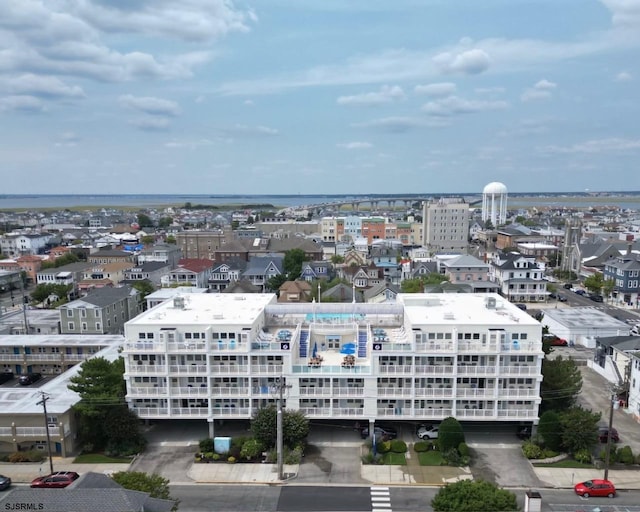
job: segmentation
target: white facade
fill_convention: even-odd
[[[507,208],[507,201],[508,195],[507,188],[504,184],[497,182],[492,182],[485,186],[483,190],[482,221],[491,221],[493,228],[506,223]]]
[[[248,419],[258,409],[275,402],[271,386],[282,375],[290,386],[285,407],[304,412],[310,419],[397,420],[441,420],[451,415],[461,420],[504,421],[537,421],[540,393],[542,352],[540,323],[497,295],[479,294],[399,294],[395,304],[340,304],[334,303],[278,304],[273,294],[207,294],[174,297],[126,323],[124,351],[128,404],[142,418],[200,418],[211,423],[215,419]],[[314,353],[323,361],[312,360]]]
[[[627,407],[627,411],[632,414],[633,418],[640,423],[640,352],[634,352],[629,354],[630,358],[629,394],[629,397]]]

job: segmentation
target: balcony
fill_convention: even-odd
[[[306,416],[311,418],[316,417],[316,418],[321,417],[328,417],[332,415],[332,409],[329,407],[307,407],[298,409]]]
[[[501,343],[501,352],[532,353],[539,353],[543,350],[540,342],[534,342],[520,341],[515,340],[510,343]]]
[[[234,375],[245,374],[248,372],[249,366],[247,365],[218,365],[212,364],[210,367],[210,375]]]
[[[539,398],[539,394],[536,389],[526,388],[511,388],[507,389],[501,389],[497,392],[500,399],[509,398],[517,399],[520,398]]]
[[[318,396],[316,397],[325,396],[333,396],[333,390],[329,387],[301,387],[299,390],[299,396]]]
[[[498,410],[498,417],[505,419],[514,419],[516,420],[526,418],[537,418],[537,408],[535,409],[504,409]]]
[[[16,427],[16,437],[46,437],[47,433],[45,427]],[[60,427],[48,427],[50,437],[51,436],[60,436]]]
[[[166,373],[167,369],[166,365],[147,365],[143,364],[139,365],[135,363],[134,365],[130,365],[127,373],[130,374],[158,375],[162,375]]]
[[[385,352],[412,352],[413,348],[412,344],[408,342],[403,343],[383,342],[375,342],[373,346],[378,346],[382,348],[375,351]]]
[[[64,360],[67,361],[72,362],[70,361],[75,361],[77,362],[86,360],[88,357],[92,355],[93,354],[79,354],[75,353],[77,354],[64,354]]]
[[[364,416],[364,408],[343,408],[335,407],[330,410],[330,414],[334,417],[360,417]]]
[[[213,340],[210,345],[210,352],[217,352],[238,351],[247,352],[247,345],[237,343],[236,340]]]
[[[411,375],[413,371],[413,365],[400,365],[388,364],[386,365],[380,365],[378,369],[379,374],[392,374],[407,375]]]
[[[207,364],[191,364],[189,365],[169,365],[169,372],[172,374],[198,375],[207,375],[208,373]]]
[[[474,388],[458,387],[456,391],[456,398],[495,398],[496,392],[494,388]]]
[[[507,366],[499,366],[499,375],[502,376],[539,376],[540,371],[537,366],[525,365],[521,366],[513,365]]]
[[[485,376],[494,376],[496,373],[496,366],[486,366],[464,365],[459,365],[457,368],[457,374],[460,375]]]
[[[495,412],[493,408],[487,409],[462,409],[458,408],[456,411],[456,417],[459,418],[471,419],[476,418],[488,418],[495,417]]]
[[[0,427],[0,437],[13,437],[12,427]]]
[[[419,408],[415,408],[414,416],[417,418],[436,418],[443,419],[452,415],[452,408],[437,408],[433,407],[423,408]]]
[[[412,397],[412,388],[396,387],[378,387],[377,392],[378,397]]]
[[[138,387],[131,387],[129,390],[128,395],[138,397],[153,396],[167,395],[167,387],[162,387],[140,386]]]
[[[453,375],[454,366],[452,365],[416,365],[415,367],[416,375]]]
[[[251,374],[260,374],[281,375],[283,372],[283,365],[266,364],[251,364]]]
[[[25,354],[12,354],[0,353],[0,361],[16,361],[20,362],[24,360],[25,358]]]
[[[217,387],[213,385],[210,391],[210,395],[213,397],[239,396],[249,396],[251,390],[247,387]]]
[[[343,397],[350,397],[357,396],[359,397],[364,396],[364,387],[333,387],[333,395]]]
[[[484,342],[484,343],[479,340],[473,341],[459,341],[457,346],[458,352],[465,353],[495,353],[499,351],[499,344],[496,342]]]
[[[48,354],[36,354],[32,353],[30,354],[25,354],[24,356],[26,360],[31,361],[40,361],[59,362],[63,359],[60,353]]]
[[[171,407],[171,415],[177,417],[208,417],[208,407],[189,407],[185,408],[181,407]]]
[[[389,408],[379,407],[377,410],[377,415],[380,417],[394,417],[398,418],[407,417],[413,417],[412,407],[393,407]]]
[[[206,352],[207,347],[206,343],[202,342],[189,341],[185,341],[181,343],[167,343],[167,352],[176,353],[189,353],[198,352],[202,353]]]
[[[439,341],[437,342],[417,342],[415,345],[415,351],[423,353],[453,353],[456,351],[455,344],[451,341]]]
[[[449,398],[453,397],[453,392],[452,388],[448,388],[442,387],[434,388],[428,387],[426,388],[416,388],[415,393],[415,398]]]
[[[292,369],[292,373],[297,374],[309,374],[313,376],[326,374],[341,375],[347,376],[357,374],[369,374],[372,368],[368,365],[361,365],[357,364],[351,367],[343,367],[339,365],[323,365],[313,367],[306,365],[293,365]]]
[[[165,352],[166,344],[161,342],[153,343],[135,342],[137,343],[125,343],[123,346],[123,353],[161,353]]]
[[[212,411],[212,415],[216,418],[223,417],[248,417],[250,414],[250,409],[247,407],[242,407],[238,408],[234,407],[214,407]]]
[[[134,407],[132,410],[141,418],[151,418],[166,417],[169,415],[168,408],[164,407],[165,408],[157,407],[158,408],[153,407],[141,408]]]
[[[174,396],[200,396],[204,397],[208,396],[208,389],[205,383],[198,386],[176,387],[170,387],[171,395]]]

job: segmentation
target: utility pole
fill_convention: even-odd
[[[20,279],[20,284],[22,300],[22,307],[24,319],[25,335],[29,335],[29,327],[27,317],[27,302],[25,299],[24,281],[21,270],[19,281]]]
[[[606,452],[605,459],[604,480],[608,480],[609,467],[610,463],[610,456],[612,440],[612,434],[614,411],[614,407],[616,395],[612,392],[610,406],[608,427],[607,436]]]
[[[48,417],[46,405],[47,400],[50,398],[45,392],[41,391],[40,392],[42,399],[36,405],[43,405],[44,420],[47,442],[48,453],[50,469],[50,473],[54,473],[52,457],[51,442],[48,424]]]
[[[284,448],[283,437],[283,403],[285,390],[291,388],[291,385],[286,385],[283,375],[277,378],[272,386],[272,391],[277,397],[277,444],[276,448],[277,452],[277,471],[279,480],[284,480],[283,455]]]

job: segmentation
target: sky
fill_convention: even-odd
[[[161,0],[0,0],[0,193],[15,194],[262,194],[479,193],[488,182],[500,181],[512,192],[640,190],[640,0]]]

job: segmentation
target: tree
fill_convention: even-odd
[[[105,451],[109,454],[120,455],[132,455],[142,452],[146,445],[146,441],[141,432],[139,426],[139,419],[136,413],[124,405],[121,407],[113,407],[108,410],[105,420],[105,428],[107,435],[107,443]]]
[[[290,280],[294,280],[300,277],[303,263],[308,260],[308,259],[305,253],[302,249],[291,249],[285,253],[283,264],[285,272],[288,274],[287,279]]]
[[[41,269],[45,269],[58,268],[62,266],[80,261],[80,259],[74,252],[68,252],[63,255],[57,258],[52,261],[44,261],[41,266]]]
[[[555,359],[545,358],[542,364],[542,370],[543,380],[541,386],[541,394],[542,400],[541,409],[545,411],[550,410],[563,410],[574,405],[581,390],[582,386],[582,377],[578,367],[573,359],[566,359],[558,355]]]
[[[461,425],[458,420],[452,417],[448,417],[441,422],[438,433],[438,443],[441,452],[445,452],[451,449],[457,450],[459,445],[465,441],[464,433]]]
[[[601,273],[596,273],[584,279],[584,286],[592,293],[596,294],[600,294],[601,291],[604,285],[604,279]]]
[[[603,291],[606,297],[610,297],[615,288],[615,280],[611,279],[605,279],[603,283]]]
[[[250,430],[255,439],[268,449],[275,446],[277,433],[277,409],[274,405],[257,410],[251,422]],[[307,437],[309,430],[309,423],[307,418],[299,411],[283,410],[283,439],[286,445],[293,448]]]
[[[142,228],[149,227],[154,227],[154,224],[151,218],[147,215],[143,213],[139,213],[137,216],[137,221],[138,225]]]
[[[168,235],[165,240],[166,243],[175,245],[177,242],[175,236],[171,235]]]
[[[345,260],[343,256],[335,254],[336,255],[332,255],[330,260],[332,264],[337,265],[335,264],[340,264],[344,263]]]
[[[144,301],[145,297],[151,293],[155,292],[155,287],[151,281],[144,279],[145,280],[140,280],[133,283],[132,287],[140,292],[140,302]]]
[[[158,227],[162,229],[164,229],[170,226],[173,222],[173,218],[169,217],[161,217],[158,221]]]
[[[273,292],[277,292],[282,285],[288,280],[286,274],[277,274],[267,280],[267,288]]]
[[[431,502],[434,512],[509,512],[518,510],[516,495],[509,491],[499,488],[495,485],[484,481],[463,480],[448,484],[440,489]]]
[[[430,274],[416,278],[403,280],[401,284],[401,291],[404,293],[423,293],[425,285],[431,285],[438,284],[449,281],[449,277],[438,273],[430,273]]]
[[[147,245],[153,245],[155,242],[155,237],[152,235],[145,235],[147,236],[143,236],[141,240],[142,244]]]
[[[33,303],[42,303],[49,297],[52,295],[56,296],[62,301],[66,301],[72,289],[72,285],[65,285],[49,283],[37,285],[35,289],[31,293],[31,298]]]
[[[545,447],[555,451],[560,451],[562,448],[562,427],[559,414],[551,410],[543,413],[540,417],[537,433],[542,438]]]
[[[112,479],[126,489],[139,491],[149,493],[150,497],[160,499],[171,500],[176,503],[172,509],[177,511],[178,501],[173,499],[170,495],[169,484],[169,480],[164,478],[157,474],[149,474],[142,472],[121,471],[113,474]]]
[[[562,427],[562,446],[569,453],[574,454],[581,450],[585,449],[590,450],[598,440],[598,423],[601,418],[601,414],[592,412],[581,407],[574,407],[560,414],[560,420]]]

